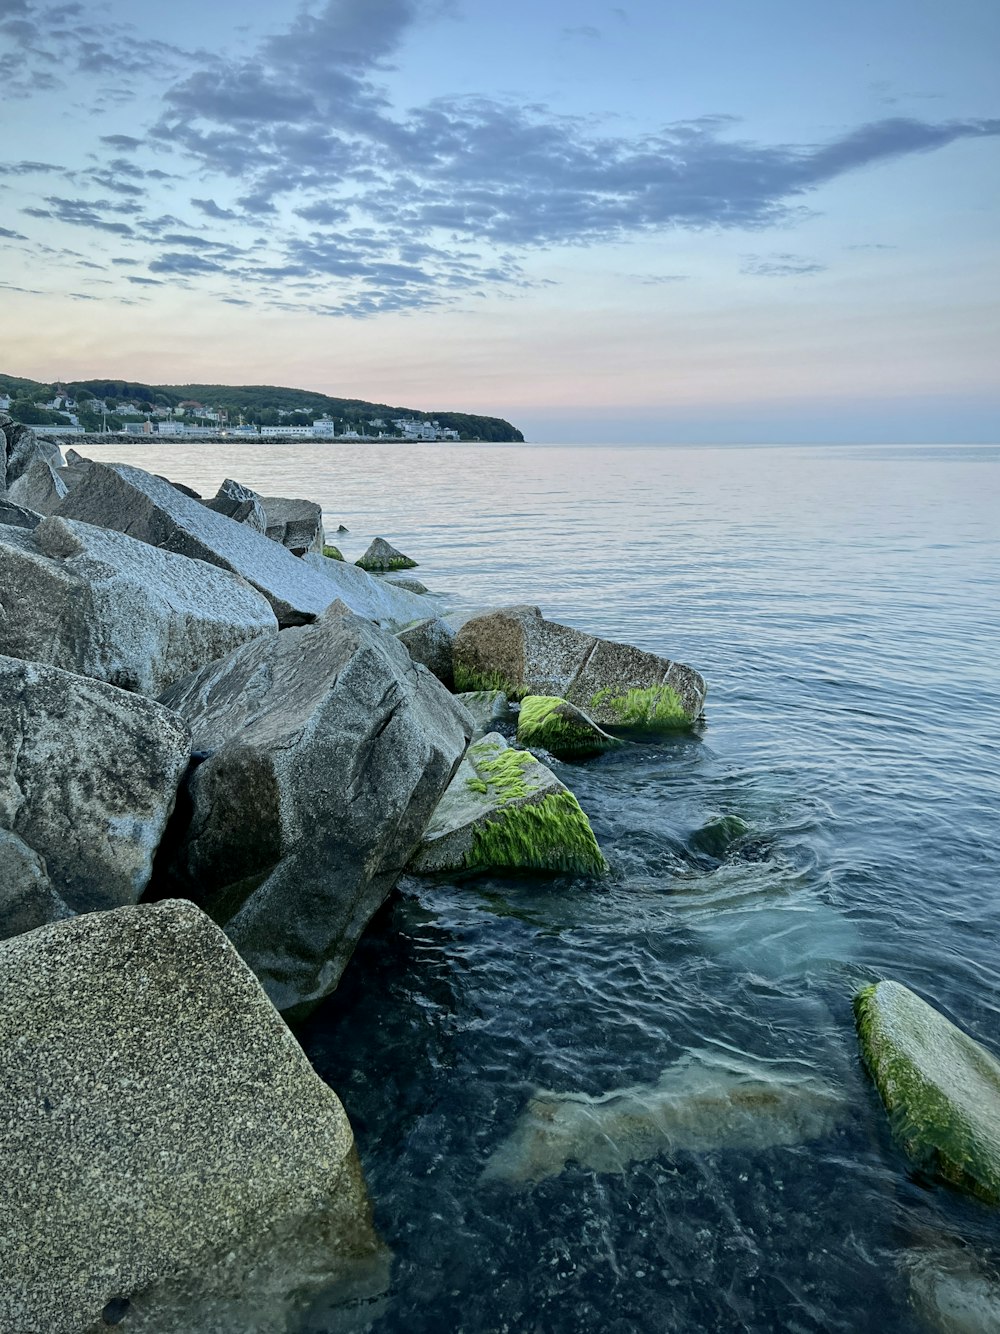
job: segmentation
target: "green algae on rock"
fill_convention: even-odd
[[[853,1000],[862,1056],[889,1115],[894,1136],[917,1167],[955,1187],[992,1204],[1000,1204],[1000,1060],[901,983],[883,981],[860,990]]]
[[[420,873],[467,870],[514,869],[600,875],[608,869],[587,817],[570,791],[530,752],[511,749],[501,735],[492,733],[472,744],[427,827],[410,869]]]
[[[334,545],[328,544],[324,544],[322,551],[322,555],[327,558],[343,562],[344,558],[339,548]]]
[[[519,700],[525,692],[511,680],[498,671],[484,672],[469,668],[455,657],[454,664],[454,676],[456,693],[501,693],[508,699]]]
[[[693,834],[690,841],[693,847],[698,851],[721,860],[735,843],[749,832],[749,825],[739,816],[728,814],[714,817]]]
[[[529,747],[537,746],[562,759],[585,759],[621,746],[623,742],[605,732],[580,709],[559,696],[526,696],[521,705],[518,721],[517,738],[519,744]]]
[[[668,685],[639,688],[631,688],[620,694],[611,687],[605,687],[595,693],[589,701],[590,707],[612,725],[624,728],[638,728],[657,731],[667,731],[688,727],[692,721],[677,691]]]
[[[418,563],[403,554],[382,538],[375,538],[362,556],[354,564],[370,573],[381,573],[416,568]]]

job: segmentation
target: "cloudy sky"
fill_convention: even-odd
[[[1000,6],[993,0],[683,0],[504,0],[213,0],[70,2],[0,0],[0,371],[46,379],[115,375],[158,382],[280,383],[411,406],[493,412],[515,421],[532,440],[987,440],[999,437]]]

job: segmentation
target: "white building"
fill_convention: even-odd
[[[311,428],[311,432],[314,436],[321,437],[332,437],[336,435],[336,422],[331,418],[321,418],[314,420]]]
[[[0,392],[0,411],[8,411],[12,403],[12,400],[10,396]]]

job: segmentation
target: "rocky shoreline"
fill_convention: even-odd
[[[363,931],[404,873],[469,877],[494,869],[603,877],[610,869],[578,800],[543,761],[546,754],[577,761],[699,723],[707,684],[694,668],[548,620],[532,605],[450,614],[407,571],[417,563],[379,538],[354,565],[326,542],[320,507],[307,499],[262,496],[228,478],[213,498],[129,465],[94,462],[0,416],[0,968],[6,1182],[2,1224],[8,1270],[0,1286],[0,1329],[75,1334],[121,1324],[126,1330],[285,1331],[316,1300],[337,1311],[337,1329],[362,1328],[389,1272],[345,1113],[335,1094],[316,1077],[288,1027],[333,993]],[[1000,1063],[897,983],[880,983],[857,1000],[862,1051],[903,1148],[929,1173],[990,1203],[1000,1203]],[[578,1109],[565,1101],[529,1118],[511,1177],[527,1181],[560,1169]],[[710,1094],[742,1119],[737,1142],[754,1143],[758,1104],[738,1085]],[[801,1090],[794,1111],[767,1132],[778,1144],[799,1133]],[[808,1126],[818,1135],[828,1124],[826,1089]]]

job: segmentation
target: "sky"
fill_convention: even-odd
[[[276,0],[110,0],[99,4],[0,0],[0,372],[47,380],[105,377],[160,383],[273,383],[422,409],[485,412],[513,420],[531,441],[677,442],[996,441],[1000,436],[1000,7],[995,0],[685,0],[548,0],[317,0],[303,5]]]

